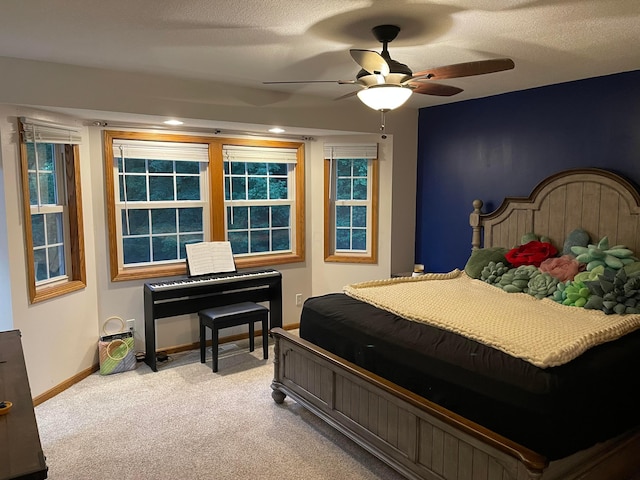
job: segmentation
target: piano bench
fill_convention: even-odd
[[[253,302],[243,302],[241,303],[220,306],[199,311],[200,341],[200,357],[201,363],[205,363],[206,338],[206,327],[210,328],[212,333],[212,372],[218,372],[218,338],[220,329],[249,324],[249,333],[250,351],[254,351],[254,322],[262,321],[263,358],[268,360],[268,336],[269,338],[268,325],[269,309]]]

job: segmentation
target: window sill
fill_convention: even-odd
[[[86,288],[86,282],[75,280],[66,283],[43,287],[39,287],[31,294],[31,303],[37,303],[70,293],[76,291]]]
[[[373,264],[377,263],[377,258],[370,256],[357,256],[335,255],[330,255],[325,258],[325,262],[340,263],[354,263],[363,264],[361,263]]]

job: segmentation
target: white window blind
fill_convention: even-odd
[[[260,162],[283,163],[297,163],[297,149],[283,148],[259,147],[228,145],[223,145],[223,160],[233,162]]]
[[[81,132],[80,128],[23,117],[20,119],[22,126],[22,138],[25,143],[44,143],[67,144],[80,144],[82,140]]]
[[[324,144],[324,157],[328,159],[376,159],[378,154],[377,149],[377,144]]]
[[[208,148],[208,144],[169,142],[132,140],[115,139],[113,142],[114,155],[121,158],[159,160],[163,160],[209,162]]]

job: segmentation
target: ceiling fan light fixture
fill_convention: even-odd
[[[357,95],[362,102],[367,106],[375,110],[382,111],[386,111],[393,110],[401,106],[408,100],[412,93],[411,88],[398,85],[385,84],[381,85],[373,85],[365,89],[359,91]]]

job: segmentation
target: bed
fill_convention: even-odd
[[[344,292],[310,298],[303,307],[299,337],[278,329],[271,330],[275,341],[275,364],[272,397],[281,404],[288,395],[410,479],[546,479],[626,479],[640,470],[640,416],[636,394],[640,387],[640,330],[636,315],[607,315],[607,321],[625,323],[625,330],[595,345],[572,342],[571,357],[514,351],[473,336],[473,331],[447,329],[415,320],[411,315],[416,310],[447,311],[433,298],[416,309],[382,307],[361,297],[348,285]],[[493,213],[483,213],[481,200],[473,201],[471,252],[518,245],[525,234],[533,232],[561,248],[570,232],[581,226],[594,241],[606,235],[611,245],[622,244],[640,253],[640,195],[632,184],[617,174],[599,169],[575,169],[558,173],[541,182],[527,198],[507,198]],[[383,279],[366,286],[410,289],[458,278],[497,297],[486,302],[506,306],[519,296],[507,294],[491,285],[463,278],[463,272],[455,271],[436,278]],[[582,308],[561,306],[545,299],[552,314],[559,312],[566,316],[581,314]],[[482,311],[476,298],[474,317],[482,318]]]

